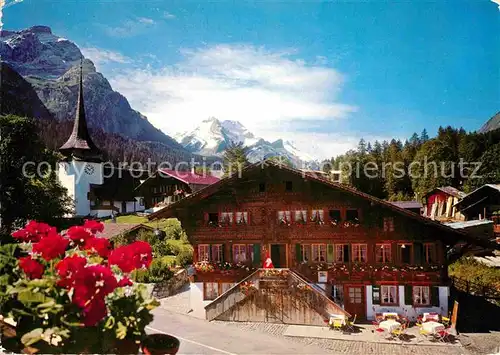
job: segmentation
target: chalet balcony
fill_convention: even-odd
[[[252,264],[236,264],[227,262],[219,263],[200,262],[194,265],[195,271],[195,280],[198,282],[211,282],[215,280],[219,281],[236,282],[246,277],[257,269]]]
[[[366,281],[373,282],[383,281],[406,282],[429,282],[436,283],[441,281],[441,273],[442,267],[436,265],[428,266],[400,265],[383,265],[361,264],[329,264],[325,263],[317,264],[304,264],[302,263],[295,268],[303,276],[312,281],[318,280],[318,271],[328,271],[328,282]]]

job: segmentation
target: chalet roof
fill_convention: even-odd
[[[422,203],[421,203],[417,201],[388,201],[395,206],[405,209],[419,209],[423,207]]]
[[[203,175],[197,174],[193,172],[187,171],[181,171],[165,169],[159,169],[159,172],[166,175],[178,180],[187,184],[200,185],[210,185],[215,183],[219,181],[220,179],[214,176],[208,175]]]
[[[437,190],[443,192],[448,195],[459,198],[462,198],[467,194],[453,187],[449,186],[442,186],[444,187],[439,187],[432,190],[428,192],[425,196],[427,196],[431,194]]]
[[[136,230],[142,228],[153,231],[153,228],[144,224],[130,223],[103,223],[104,227],[103,232],[95,233],[97,237],[107,238],[108,239],[122,234],[126,234]]]
[[[484,219],[482,220],[471,220],[467,221],[449,222],[444,224],[454,229],[464,229],[478,226],[483,225],[493,224],[493,221]]]
[[[274,168],[284,170],[308,180],[315,181],[328,187],[336,189],[367,200],[373,203],[391,210],[399,214],[420,222],[421,224],[428,225],[455,236],[457,240],[466,240],[472,243],[475,242],[480,245],[486,245],[491,248],[491,243],[487,242],[483,239],[473,236],[459,230],[454,229],[438,222],[424,217],[418,214],[397,206],[387,201],[375,197],[348,186],[321,178],[306,174],[299,170],[281,165],[268,160],[266,161],[253,164],[243,169],[243,173],[259,169]],[[161,218],[168,215],[177,208],[185,207],[193,204],[214,194],[223,186],[237,179],[239,174],[235,173],[229,177],[222,179],[216,183],[208,186],[175,203],[171,204],[147,217],[150,220]]]
[[[462,197],[462,199],[455,204],[455,206],[459,206],[463,205],[466,201],[470,201],[475,199],[476,197],[479,198],[480,193],[487,189],[491,189],[495,192],[500,193],[500,184],[486,184],[469,193]],[[477,201],[477,203],[481,202],[482,201]]]
[[[85,112],[83,93],[83,71],[82,64],[80,68],[79,87],[78,98],[75,119],[72,132],[68,140],[58,149],[67,159],[71,159],[87,161],[102,161],[102,153],[92,140],[88,131]]]

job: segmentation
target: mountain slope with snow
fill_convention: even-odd
[[[256,136],[239,122],[230,120],[221,121],[213,117],[204,120],[192,132],[187,132],[176,135],[175,137],[180,144],[189,151],[193,153],[208,156],[221,156],[224,152],[227,146],[232,143],[242,143],[247,149],[247,157],[250,162],[254,163],[270,157],[282,156],[291,161],[294,166],[299,167],[313,167],[317,164],[314,158],[298,150],[291,142],[280,139],[270,142]]]

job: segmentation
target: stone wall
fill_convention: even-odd
[[[152,295],[157,298],[163,298],[171,296],[175,294],[182,287],[189,282],[188,274],[186,269],[183,269],[176,272],[174,276],[170,279],[166,281],[158,283],[153,286]]]

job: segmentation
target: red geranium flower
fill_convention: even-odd
[[[102,320],[107,314],[107,310],[104,298],[96,298],[90,302],[83,310],[83,314],[84,318],[83,322],[85,326],[94,326]]]
[[[74,256],[64,258],[56,265],[56,269],[61,279],[59,280],[58,285],[67,288],[71,288],[74,284],[76,276],[85,266],[87,262],[86,258],[76,255],[72,255]]]
[[[118,283],[118,287],[132,286],[133,284],[131,280],[127,277],[126,276],[122,278]]]
[[[109,256],[111,246],[109,241],[105,238],[100,238],[94,237],[96,238],[89,239],[85,242],[84,249],[87,250],[95,252],[102,257],[105,258]]]
[[[133,271],[135,268],[133,262],[133,257],[132,250],[126,246],[121,246],[111,251],[108,260],[109,265],[117,265],[123,272],[127,273]]]
[[[44,266],[30,256],[26,256],[28,257],[23,257],[19,259],[19,265],[20,267],[29,279],[38,279],[42,277],[44,270]]]
[[[133,249],[133,254],[134,264],[136,268],[149,267],[152,261],[152,249],[149,243],[142,241],[136,241],[128,246]]]
[[[57,234],[56,228],[52,227],[45,223],[40,223],[35,221],[31,221],[23,228],[11,234],[16,239],[18,239],[24,242],[37,242],[41,240],[41,239],[50,235]]]
[[[127,273],[139,268],[145,267],[149,267],[151,263],[152,259],[152,250],[150,245],[147,242],[139,241],[134,242],[134,243],[124,246],[118,248],[112,251],[109,257],[108,261],[110,265],[117,265],[123,272]]]
[[[45,260],[49,261],[64,254],[67,247],[69,243],[69,240],[63,237],[58,234],[52,234],[42,239],[37,243],[33,245],[33,252],[40,253]]]
[[[85,308],[92,302],[98,299],[103,299],[108,294],[114,291],[117,287],[118,283],[110,268],[100,265],[92,265],[84,268],[77,273],[75,279],[74,288],[73,303],[74,303],[81,308]]]
[[[82,226],[74,226],[72,227],[71,227],[67,230],[66,235],[73,241],[78,244],[84,244],[86,241],[96,237],[89,230]]]
[[[104,224],[101,222],[94,220],[85,220],[83,227],[90,230],[93,233],[99,232],[103,232],[104,228]]]

